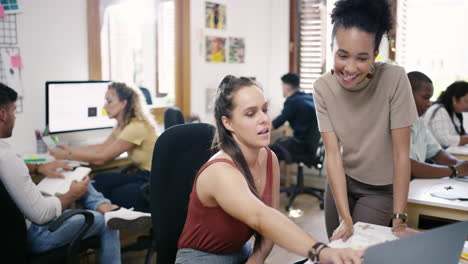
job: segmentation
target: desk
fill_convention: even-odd
[[[468,160],[468,147],[464,146],[453,146],[448,148],[445,150],[455,157],[460,160]]]
[[[450,200],[434,197],[430,194],[432,189],[434,186],[445,185],[449,186],[451,185],[455,185],[462,188],[466,188],[468,193],[468,183],[446,178],[444,179],[416,179],[411,181],[409,189],[407,209],[409,226],[413,228],[418,228],[419,218],[422,215],[431,216],[453,220],[462,221],[468,220],[468,201]]]

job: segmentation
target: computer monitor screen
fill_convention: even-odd
[[[97,129],[101,129],[113,127],[117,122],[113,119],[109,119],[104,108],[105,100],[105,94],[108,88],[110,81],[75,81],[69,82],[46,82],[46,123],[50,133],[61,133]]]

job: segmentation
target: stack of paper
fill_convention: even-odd
[[[38,185],[39,190],[44,194],[51,195],[61,195],[66,193],[69,191],[71,183],[74,181],[81,181],[87,176],[88,176],[92,169],[85,167],[78,167],[73,171],[65,171],[61,172],[65,178],[51,178],[47,177],[42,180]]]
[[[392,232],[390,227],[381,226],[377,225],[360,222],[357,222],[354,226],[354,232],[352,236],[345,242],[341,239],[336,240],[330,243],[329,246],[335,248],[344,248],[363,249],[373,245],[382,243],[398,239]]]
[[[464,155],[468,155],[468,147],[462,146],[452,146],[448,148],[447,147],[446,151],[452,154]]]

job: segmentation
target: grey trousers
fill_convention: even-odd
[[[388,226],[391,220],[391,215],[393,211],[393,184],[380,186],[370,185],[360,182],[346,175],[346,181],[349,206],[350,212],[354,223],[360,221],[379,225]],[[339,225],[339,217],[331,189],[327,182],[325,193],[325,218],[327,233],[329,238],[332,236],[333,232]]]
[[[187,248],[180,249],[177,251],[176,260],[175,264],[244,264],[248,259],[252,253],[251,243],[247,242],[240,251],[235,253],[229,254],[216,254],[208,252]]]

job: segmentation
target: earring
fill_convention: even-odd
[[[372,63],[371,68],[371,69],[366,76],[368,79],[372,79],[374,76],[375,70],[376,72],[375,65],[376,64]]]

